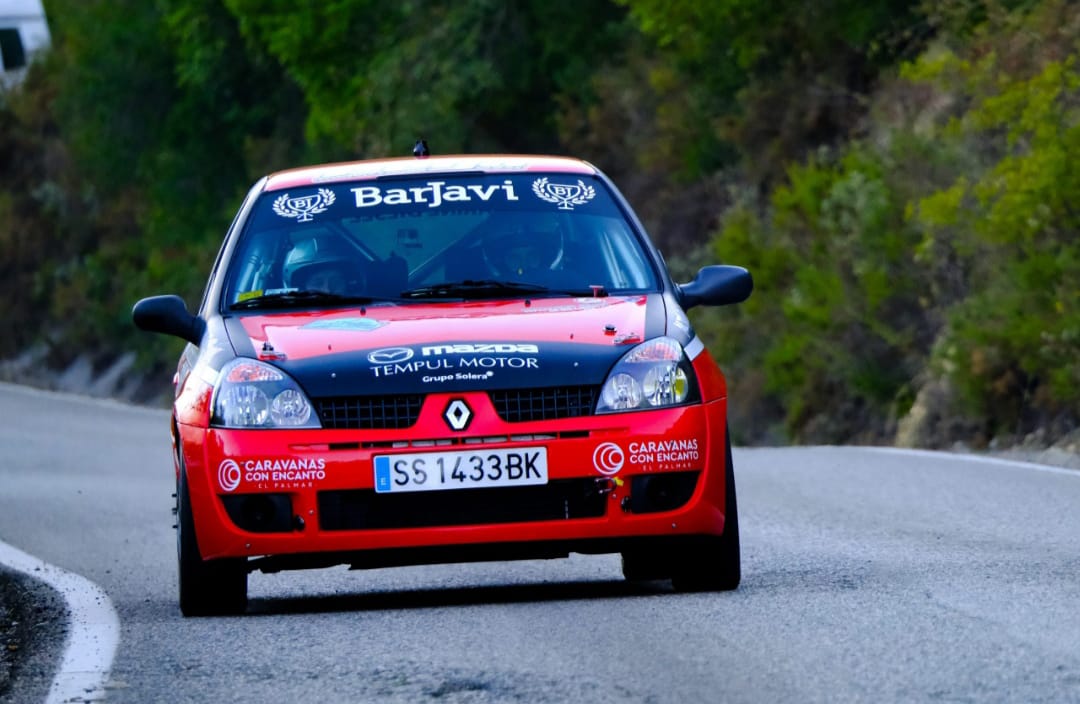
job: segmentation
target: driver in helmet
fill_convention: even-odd
[[[487,235],[484,242],[483,255],[495,278],[503,280],[525,281],[550,286],[553,272],[561,269],[564,246],[562,233],[557,224],[544,222],[539,219],[531,219],[508,224]]]
[[[309,239],[298,243],[286,257],[283,272],[284,284],[290,288],[336,294],[355,293],[364,287],[363,268],[355,257],[350,257],[339,249],[317,239]]]

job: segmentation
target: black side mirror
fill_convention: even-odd
[[[183,299],[175,295],[162,295],[142,299],[135,304],[132,311],[133,322],[141,330],[177,336],[196,345],[200,343],[206,328],[205,321],[189,312]]]
[[[752,275],[745,268],[729,265],[712,265],[702,268],[691,282],[677,285],[680,304],[685,310],[697,305],[725,305],[743,302],[749,297],[753,289]]]
[[[2,67],[4,71],[9,71],[26,66],[26,53],[19,30],[15,28],[2,28],[0,32],[0,59],[2,59]]]

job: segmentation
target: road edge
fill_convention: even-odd
[[[0,564],[31,579],[45,583],[63,598],[68,617],[68,630],[63,654],[45,700],[46,704],[95,701],[105,698],[105,688],[119,644],[120,628],[119,618],[107,594],[96,584],[81,576],[45,562],[0,540]]]
[[[67,632],[67,615],[62,596],[46,584],[0,564],[0,702],[7,704],[39,704],[44,700],[59,664]]]

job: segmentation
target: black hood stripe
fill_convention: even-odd
[[[538,341],[512,345],[526,350],[458,352],[453,345],[408,345],[391,348],[339,353],[303,359],[275,361],[276,365],[291,375],[312,398],[417,393],[454,392],[602,384],[610,370],[629,348],[624,345],[589,345]],[[379,352],[395,352],[390,357]]]
[[[253,358],[257,355],[252,341],[241,321],[239,317],[227,317],[223,319],[227,336],[235,352],[236,356]]]
[[[647,299],[645,315],[644,332],[643,330],[644,339],[647,340],[667,334],[667,314],[663,298],[661,294],[650,294]]]

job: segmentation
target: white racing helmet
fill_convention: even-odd
[[[302,241],[296,244],[286,257],[283,267],[283,281],[285,286],[293,288],[304,288],[307,281],[315,272],[327,268],[332,268],[351,278],[358,274],[358,263],[355,257],[349,257],[341,248],[313,238]]]

